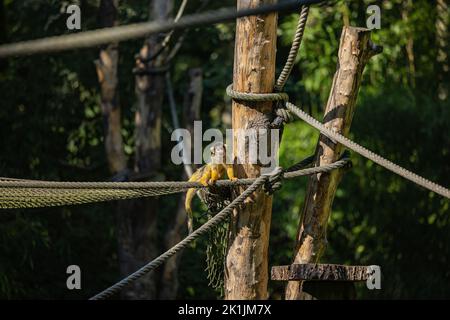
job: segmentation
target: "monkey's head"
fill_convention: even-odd
[[[227,163],[226,162],[226,144],[225,144],[221,142],[217,142],[219,143],[215,143],[210,149],[211,157],[211,162],[217,164]]]

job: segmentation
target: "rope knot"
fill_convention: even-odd
[[[276,167],[271,173],[265,174],[263,174],[269,176],[269,177],[265,182],[263,186],[263,189],[266,194],[270,195],[274,193],[276,191],[281,188],[284,171],[281,167]]]
[[[254,102],[258,102],[281,101],[285,101],[283,102],[289,101],[289,97],[286,92],[263,93],[255,93],[239,92],[234,90],[231,83],[226,89],[227,95],[233,99],[239,101]]]
[[[257,102],[273,101],[276,104],[275,109],[275,119],[272,121],[271,126],[273,128],[280,128],[286,123],[293,121],[295,120],[291,112],[284,107],[285,103],[289,100],[289,96],[285,92],[263,93],[251,93],[239,92],[234,90],[231,83],[226,89],[226,94],[233,99],[238,101]]]
[[[284,123],[293,122],[295,119],[293,114],[287,109],[283,106],[279,106],[276,110],[276,113],[277,117],[281,117],[283,119]]]

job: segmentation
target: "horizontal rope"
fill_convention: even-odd
[[[400,176],[442,196],[450,199],[450,191],[449,189],[431,181],[412,172],[390,161],[360,145],[340,134],[332,131],[323,124],[309,115],[293,104],[289,102],[286,103],[286,108],[291,112],[332,140],[340,143],[351,150],[374,162],[383,167]]]
[[[285,92],[263,93],[239,92],[233,89],[233,85],[231,83],[226,89],[227,95],[236,100],[254,102],[266,102],[271,101],[275,102],[280,101],[286,102],[289,100],[289,96]],[[272,126],[275,128],[281,127],[284,123],[289,122],[294,120],[289,111],[283,108],[275,107],[277,117],[272,121]]]
[[[236,100],[240,100],[253,102],[257,102],[280,101],[288,101],[289,97],[286,93],[282,92],[270,93],[255,93],[239,92],[234,90],[231,83],[226,89],[227,95]]]
[[[153,182],[59,182],[0,178],[0,209],[29,208],[33,208],[68,205],[91,203],[115,200],[122,200],[163,195],[172,194],[186,191],[190,188],[208,188],[197,182],[179,181]],[[323,172],[327,172],[346,165],[350,159],[343,159],[334,163],[325,166],[296,170],[289,169],[283,174],[283,178],[289,179],[306,175]],[[256,181],[254,177],[246,179],[239,179],[234,181],[226,180],[220,180],[216,182],[216,186],[220,187],[231,186],[243,186],[250,185]],[[295,165],[291,167],[298,167],[298,164]]]
[[[278,167],[272,174],[265,174],[253,180],[250,186],[227,206],[199,228],[168,250],[135,272],[94,296],[89,300],[101,300],[106,299],[117,293],[129,284],[155,269],[161,265],[171,257],[176,254],[198,238],[203,235],[209,232],[226,219],[238,206],[242,205],[246,198],[266,184],[272,179],[277,180],[282,168]],[[312,163],[314,158],[308,157],[288,169],[283,175],[284,178],[292,178],[309,174],[322,172],[326,172],[343,167],[351,162],[348,158],[344,158],[327,166],[297,170],[293,171],[294,168],[298,168]]]
[[[174,30],[196,27],[203,25],[213,24],[231,21],[235,19],[252,15],[258,15],[267,14],[273,12],[282,12],[297,9],[299,5],[307,5],[321,2],[323,0],[296,0],[261,6],[249,9],[245,9],[237,11],[235,7],[222,9],[198,14],[194,14],[183,17],[178,22],[170,21],[158,21],[146,22],[82,32],[8,44],[0,45],[0,58],[33,54],[54,52],[84,48],[93,47],[104,44],[146,37],[151,34],[166,32]]]

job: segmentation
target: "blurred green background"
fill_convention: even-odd
[[[442,35],[436,32],[437,23],[444,20],[447,31],[449,12],[438,12],[436,1],[387,0],[383,1],[339,1],[335,4],[316,7],[311,10],[300,54],[286,89],[293,101],[318,118],[322,116],[336,66],[338,44],[343,25],[365,26],[367,5],[378,4],[381,8],[381,29],[372,32],[372,41],[383,46],[385,51],[372,59],[366,67],[351,131],[352,139],[395,162],[445,186],[450,185],[450,119],[448,59],[439,59],[439,43],[445,43],[444,52],[448,53],[448,31]],[[346,173],[337,191],[328,234],[329,245],[322,261],[329,263],[362,264],[379,264],[383,270],[382,290],[368,291],[363,284],[358,286],[359,297],[372,299],[450,298],[450,214],[449,201],[412,184],[353,153],[354,168]],[[98,48],[60,53],[0,60],[0,142],[0,176],[55,180],[106,180],[110,179],[104,152],[98,82],[93,61],[97,58]],[[113,283],[119,276],[117,263],[115,218],[110,202],[90,205],[24,210],[3,210],[0,214],[0,298],[84,299]],[[230,102],[223,89],[231,82],[234,44],[234,24],[222,24],[191,29],[172,67],[177,104],[181,105],[188,78],[187,69],[202,66],[204,73],[204,89],[202,112],[203,127],[228,127],[222,120],[222,113],[230,109]],[[11,42],[66,33],[64,7],[76,1],[42,0],[22,1],[0,0],[0,42]],[[285,182],[274,198],[273,215],[270,243],[270,265],[289,264],[292,258],[295,235],[304,198],[307,179],[302,178]],[[119,82],[125,150],[131,160],[134,146],[133,121],[135,100],[133,75],[134,57],[143,40],[120,43]],[[178,298],[217,298],[217,293],[207,286],[205,274],[205,241],[199,241],[183,254]],[[313,153],[319,133],[299,121],[286,127],[281,150],[281,164],[287,166]],[[277,67],[279,71],[288,52],[299,15],[280,15],[278,36]],[[120,1],[119,18],[121,25],[148,19],[148,3],[144,1]],[[81,5],[83,30],[96,29],[98,1],[83,0],[77,2]],[[183,168],[171,165],[169,156],[173,143],[163,143],[163,172],[168,180],[179,180]],[[66,290],[66,266],[76,264],[82,268],[82,291]],[[161,233],[174,211],[177,195],[160,199]],[[269,282],[271,298],[283,297],[283,283]],[[235,5],[235,0],[210,3],[207,9]],[[163,123],[170,123],[170,114],[164,105]],[[163,125],[163,141],[170,141],[170,134]],[[187,12],[193,12],[198,4],[191,0]]]

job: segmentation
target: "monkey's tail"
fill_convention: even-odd
[[[188,221],[187,223],[188,227],[188,231],[190,235],[193,231],[193,217],[191,205],[193,199],[196,193],[196,189],[192,188],[188,190],[186,194],[185,205],[185,209],[188,216]]]

